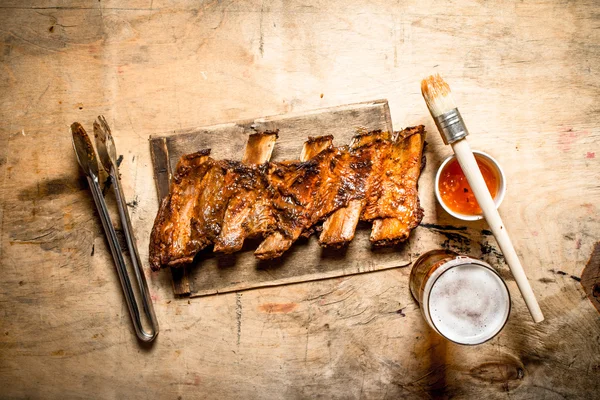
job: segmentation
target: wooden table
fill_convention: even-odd
[[[3,398],[326,398],[490,398],[591,399],[600,396],[600,316],[578,282],[600,235],[600,88],[598,81],[600,58],[600,10],[594,1],[562,2],[455,1],[347,2],[206,2],[146,0],[4,1],[0,4],[0,264],[0,391]],[[513,296],[513,311],[506,329],[496,338],[481,347],[463,347],[446,342],[427,328],[407,288],[409,267],[343,278],[192,299],[173,297],[169,272],[147,273],[162,331],[152,347],[141,347],[135,339],[97,213],[72,151],[68,125],[77,120],[89,129],[94,118],[103,113],[112,127],[122,161],[121,172],[142,257],[146,261],[149,233],[157,207],[148,142],[149,134],[370,100],[388,98],[395,128],[423,123],[428,129],[427,165],[419,186],[426,218],[411,238],[414,254],[444,246],[485,259],[501,271]],[[501,210],[547,319],[534,326],[484,223],[465,223],[452,219],[435,203],[431,181],[435,170],[450,151],[440,140],[420,94],[420,79],[438,71],[449,81],[471,132],[471,146],[495,155],[507,172],[509,189]]]

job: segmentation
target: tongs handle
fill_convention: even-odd
[[[132,228],[131,222],[127,208],[126,199],[120,181],[118,170],[113,168],[110,173],[117,203],[119,215],[124,232],[126,242],[131,258],[141,296],[142,304],[144,312],[150,323],[152,329],[150,333],[146,333],[142,327],[136,332],[142,341],[152,341],[159,331],[158,324],[154,311],[145,275],[143,271],[143,265],[140,258]]]
[[[90,188],[105,231],[111,252],[116,265],[121,284],[136,333],[139,339],[145,342],[152,342],[158,333],[158,329],[152,306],[148,305],[149,301],[149,294],[144,274],[134,266],[142,294],[142,301],[145,313],[149,318],[151,322],[152,328],[151,332],[146,332],[143,327],[135,296],[128,273],[116,232],[112,223],[97,177],[88,175],[87,176]],[[135,257],[132,252],[132,261]],[[135,264],[142,265],[139,263],[135,262]],[[132,235],[126,235],[127,238]]]

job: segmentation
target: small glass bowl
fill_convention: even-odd
[[[473,153],[477,161],[482,162],[492,170],[498,179],[496,194],[493,199],[497,209],[503,201],[506,191],[506,180],[504,172],[499,163],[491,156],[481,151],[473,150]],[[442,173],[447,165],[457,157],[453,154],[444,160],[437,172],[435,180],[435,195],[437,200],[444,210],[456,218],[467,221],[475,221],[483,218],[482,214],[475,215],[459,213],[451,209],[444,202],[439,191],[439,181]]]

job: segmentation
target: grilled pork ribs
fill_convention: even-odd
[[[417,184],[422,164],[422,155],[425,132],[422,124],[393,134],[379,131],[357,134],[349,146],[335,147],[331,136],[311,137],[305,142],[299,161],[268,162],[277,136],[276,131],[250,135],[242,161],[216,160],[209,157],[210,149],[180,157],[168,194],[163,200],[154,223],[150,241],[150,263],[153,270],[166,266],[177,266],[190,263],[199,251],[212,244],[215,252],[232,253],[240,250],[247,238],[264,238],[254,254],[261,259],[271,259],[281,256],[299,238],[320,231],[319,241],[322,246],[341,247],[352,241],[359,220],[373,222],[370,240],[375,246],[390,245],[406,240],[411,232],[421,221],[423,213],[419,203]]]

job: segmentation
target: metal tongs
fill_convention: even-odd
[[[94,123],[94,133],[99,156],[102,164],[112,180],[120,218],[141,298],[141,302],[146,319],[151,329],[148,333],[143,327],[139,303],[134,292],[123,254],[99,183],[99,171],[97,157],[89,137],[81,124],[76,122],[71,125],[73,144],[78,161],[87,178],[109,245],[117,270],[136,334],[142,342],[152,342],[158,334],[159,329],[136,244],[119,175],[117,162],[116,149],[108,124],[102,115]]]

